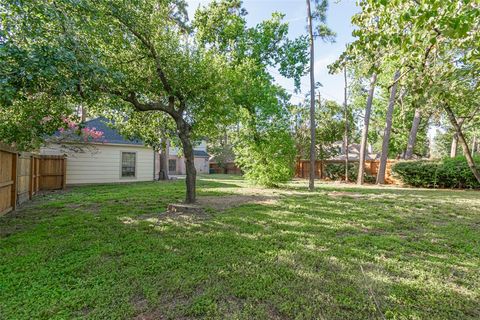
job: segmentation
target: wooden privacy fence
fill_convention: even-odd
[[[64,156],[55,156],[52,155],[48,156],[41,156],[40,161],[40,190],[49,190],[64,189],[66,185],[66,160]]]
[[[18,152],[7,146],[0,144],[0,216],[10,211],[15,210],[16,206],[30,199],[41,190],[52,190],[65,188],[66,176],[66,159],[62,156],[41,156],[28,153]]]
[[[317,160],[315,164],[315,177],[318,179],[324,179],[326,175],[326,167],[330,164],[345,164],[345,160]],[[309,176],[310,160],[299,160],[296,164],[295,173],[295,177],[302,178],[308,178]],[[365,160],[365,170],[366,174],[373,176],[377,175],[379,167],[379,160]],[[396,160],[388,160],[387,163],[385,179],[387,184],[394,184],[398,182],[392,175],[391,168],[394,163],[396,163]],[[358,164],[359,160],[350,160],[349,163],[354,164]]]
[[[221,167],[218,163],[212,162],[211,162],[209,166],[210,173],[215,174],[230,174],[241,175],[242,173],[241,169],[233,162],[229,162],[222,166]]]

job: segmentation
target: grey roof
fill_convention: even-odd
[[[110,127],[109,125],[113,124],[114,122],[104,117],[100,117],[87,121],[81,126],[103,132],[103,136],[98,142],[114,144],[138,145],[142,146],[144,145],[143,141],[139,139],[128,139],[122,136],[117,130]],[[67,138],[72,142],[76,141],[83,142],[80,136],[72,135]],[[61,136],[60,130],[53,134],[53,137],[57,137]]]
[[[209,158],[210,157],[208,153],[202,150],[194,150],[194,157],[205,157]]]
[[[103,140],[105,143],[118,144],[141,145],[144,145],[143,141],[139,139],[128,139],[122,136],[117,130],[110,127],[114,122],[104,117],[99,117],[85,122],[84,126],[92,129],[94,128],[99,131],[103,132]]]

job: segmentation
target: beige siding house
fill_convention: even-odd
[[[70,151],[66,152],[64,146],[56,144],[47,145],[41,148],[40,153],[47,155],[55,155],[66,154],[67,158],[67,172],[66,183],[70,185],[82,184],[105,183],[119,183],[139,181],[150,181],[154,180],[156,171],[155,164],[155,153],[153,149],[144,145],[142,141],[138,140],[128,140],[124,138],[116,131],[107,126],[108,120],[104,118],[98,118],[86,122],[86,126],[104,132],[104,142],[86,143],[84,148],[75,152]]]
[[[207,152],[207,144],[205,140],[201,140],[194,144],[194,162],[197,173],[202,174],[209,174],[209,160],[210,156]],[[180,150],[176,147],[171,147],[173,148],[169,148],[168,155],[168,163],[169,175],[186,175],[185,162],[185,158],[181,154]],[[158,156],[156,163],[156,168],[160,168],[160,160]],[[157,172],[157,178],[160,173]]]

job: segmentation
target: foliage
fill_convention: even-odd
[[[313,24],[313,34],[315,38],[319,38],[326,42],[334,42],[336,37],[336,33],[327,26],[327,20],[328,0],[313,0],[314,4],[311,15],[312,20]],[[307,1],[313,1],[309,0]]]
[[[281,75],[294,79],[295,87],[299,86],[301,77],[305,72],[307,60],[306,48],[307,44],[306,38],[301,37],[291,41],[288,37],[288,24],[282,21],[284,15],[276,13],[270,19],[248,28],[245,17],[246,11],[241,9],[241,2],[235,1],[214,1],[208,6],[197,11],[195,17],[199,40],[203,46],[226,52],[233,70],[229,75],[230,85],[226,94],[230,97],[237,108],[237,125],[239,132],[232,143],[236,162],[245,173],[246,178],[256,183],[266,185],[275,185],[291,178],[293,174],[293,157],[292,140],[288,127],[289,121],[288,96],[282,88],[275,84],[269,72],[271,68],[277,69]],[[223,151],[228,154],[228,150]]]
[[[235,144],[234,149],[236,156],[235,161],[245,173],[245,178],[255,183],[266,186],[276,186],[280,183],[290,181],[294,174],[295,149],[293,139],[289,131],[283,128],[268,128],[256,138],[248,139],[248,134]]]
[[[392,172],[401,179],[403,183],[417,187],[461,188],[480,188],[480,184],[475,178],[467,164],[464,156],[452,158],[446,158],[442,160],[434,161],[413,161],[399,162],[392,166]],[[480,163],[480,156],[475,158],[476,163]]]
[[[239,121],[238,107],[250,110],[250,115],[274,113],[279,88],[273,88],[273,79],[268,73],[268,67],[278,68],[282,75],[295,79],[297,86],[304,71],[306,41],[303,37],[295,40],[288,39],[288,24],[282,21],[283,15],[275,13],[272,18],[248,28],[240,1],[230,0],[216,1],[197,10],[194,21],[189,25],[184,0],[109,1],[105,0],[55,1],[41,0],[34,3],[7,0],[1,3],[2,21],[2,55],[15,66],[26,64],[33,70],[33,78],[23,82],[24,68],[8,68],[10,64],[2,62],[2,84],[9,95],[1,100],[19,104],[29,97],[37,105],[45,106],[45,102],[35,97],[45,94],[50,100],[65,99],[88,104],[89,109],[119,118],[127,116],[132,122],[120,121],[121,131],[127,135],[139,135],[152,145],[158,144],[156,133],[161,130],[154,128],[168,122],[167,138],[171,123],[175,125],[175,132],[182,145],[185,157],[193,159],[192,142],[202,137],[217,135],[219,128]],[[195,201],[195,169],[192,161],[187,161],[187,202]],[[134,111],[162,114],[159,116],[132,116]],[[60,113],[55,107],[51,112],[53,117]],[[263,107],[271,109],[264,112],[254,110]]]
[[[235,161],[235,154],[233,148],[232,142],[235,138],[234,137],[238,132],[234,128],[224,127],[224,132],[217,137],[210,137],[207,142],[208,153],[214,157],[214,160],[220,168],[226,168],[227,164]]]
[[[398,1],[383,1],[365,0],[359,2],[361,11],[352,18],[352,23],[357,27],[354,32],[355,40],[332,67],[332,71],[336,71],[344,64],[356,69],[358,78],[374,73],[388,80],[397,69],[402,72],[400,85],[405,95],[405,101],[410,110],[402,110],[405,115],[417,108],[421,110],[424,122],[433,116],[437,122],[448,113],[451,127],[459,119],[472,117],[478,113],[480,59],[478,57],[480,10],[478,1],[418,1],[414,0]],[[399,141],[405,144],[403,136],[409,133],[397,122],[394,129],[404,131],[391,142],[397,152],[402,149],[395,145]],[[386,96],[385,91],[392,85],[380,79],[379,84],[382,89],[381,96]],[[473,172],[475,166],[469,165]],[[463,148],[469,148],[466,143]]]
[[[129,109],[122,112],[116,112],[108,115],[108,118],[114,121],[112,126],[124,136],[128,138],[139,138],[147,145],[158,151],[162,149],[166,145],[161,145],[168,139],[171,146],[181,146],[175,129],[175,124],[169,116],[165,114],[153,111],[139,112]]]
[[[45,96],[38,96],[35,101],[28,99],[14,102],[8,106],[0,105],[0,141],[16,147],[19,151],[30,151],[39,147],[44,141],[45,137],[49,136],[56,132],[60,127],[65,127],[63,120],[67,115],[71,115],[72,111],[68,105]],[[44,103],[37,103],[40,99],[44,99]],[[45,121],[45,119],[50,119],[50,121]]]
[[[316,144],[315,148],[316,152],[316,159],[327,159],[338,154],[337,148],[332,144],[343,139],[344,131],[343,107],[334,101],[328,100],[322,100],[321,105],[317,99],[315,111],[316,131]],[[292,112],[294,117],[293,121],[296,149],[297,147],[297,155],[303,159],[309,159],[310,131],[308,109],[309,101],[306,101],[304,105],[296,106],[292,107]],[[352,124],[349,129],[354,131],[353,118],[350,113],[350,120]]]
[[[193,25],[197,30],[197,38],[202,46],[211,48],[220,52],[226,52],[231,60],[232,65],[237,66],[239,70],[245,70],[241,65],[254,63],[256,67],[255,72],[265,72],[267,67],[275,67],[284,77],[293,79],[296,87],[300,87],[300,78],[304,73],[308,58],[306,50],[308,44],[306,37],[300,37],[293,40],[288,38],[288,23],[283,21],[284,14],[278,13],[273,13],[270,19],[263,21],[252,27],[247,26],[246,18],[247,13],[240,0],[226,0],[220,1],[214,0],[207,6],[196,11]]]

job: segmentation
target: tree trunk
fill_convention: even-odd
[[[196,199],[196,171],[194,163],[194,155],[193,146],[190,139],[190,126],[183,118],[179,117],[175,119],[178,131],[178,135],[181,141],[184,155],[185,159],[186,173],[186,196],[185,203],[195,203]]]
[[[417,108],[416,110],[415,108],[415,113],[407,145],[406,151],[404,155],[404,159],[408,160],[412,158],[415,145],[417,136],[417,134],[421,119],[421,112],[419,108]]]
[[[458,135],[455,133],[453,136],[451,145],[450,156],[452,158],[456,157],[457,153],[458,139]]]
[[[314,42],[312,20],[311,9],[310,4],[310,0],[306,0],[307,4],[307,13],[308,27],[310,47],[310,108],[310,136],[311,140],[310,145],[310,155],[309,186],[309,190],[312,191],[314,190],[315,171],[315,141],[316,143],[315,134],[316,127],[315,124],[315,90],[314,67]]]
[[[450,154],[450,157],[453,158],[457,156],[458,140],[459,139],[458,134],[459,133],[455,132],[452,139]],[[465,119],[461,118],[457,121],[457,124],[461,127],[463,124],[464,120]]]
[[[87,109],[85,105],[84,107],[83,103],[80,108],[82,109],[80,109],[81,115],[81,122],[84,123],[87,119]]]
[[[387,111],[386,120],[386,126],[384,131],[382,147],[379,169],[377,176],[377,184],[385,184],[385,176],[388,157],[388,153],[392,124],[395,101],[396,91],[398,83],[398,80],[400,76],[400,72],[396,71],[394,78],[394,82],[391,88],[389,103]]]
[[[472,144],[472,148],[471,152],[472,154],[472,158],[475,155],[477,143],[476,135],[475,133],[473,139]]]
[[[464,136],[461,127],[462,122],[463,124],[463,118],[457,121],[452,109],[448,105],[444,105],[444,108],[451,123],[454,128],[459,141],[461,145],[469,167],[478,182],[480,183],[480,174],[477,168],[471,153],[470,152],[467,142]]]
[[[168,164],[169,154],[169,143],[168,139],[161,138],[161,146],[160,159],[160,163],[159,180],[169,180],[168,172],[169,170]]]
[[[348,137],[349,129],[348,109],[347,98],[347,75],[346,66],[344,66],[344,142],[345,164],[345,182],[349,182],[348,172],[349,174],[349,135]]]
[[[371,78],[370,85],[365,112],[364,119],[364,125],[362,131],[361,143],[359,153],[359,164],[357,182],[358,185],[362,185],[364,182],[364,175],[366,152],[367,142],[369,125],[372,105],[377,75],[373,74]]]

